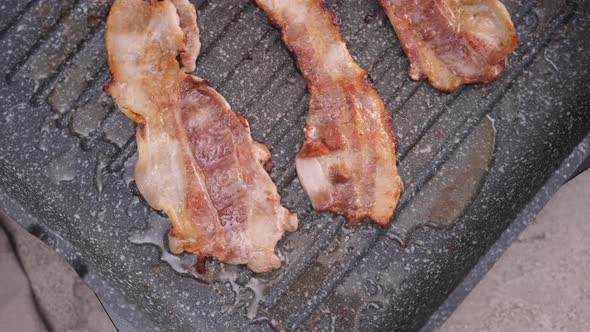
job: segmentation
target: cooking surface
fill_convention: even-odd
[[[136,156],[132,125],[101,90],[108,77],[104,47],[104,21],[110,4],[106,1],[5,0],[0,16],[1,72],[6,73],[0,84],[0,203],[11,215],[30,215],[21,222],[67,257],[93,287],[113,314],[141,330],[261,330],[277,326],[292,329],[342,330],[362,326],[364,330],[406,330],[420,327],[556,169],[573,148],[590,130],[590,113],[588,109],[590,8],[584,1],[505,1],[521,40],[504,73],[493,84],[462,87],[450,95],[434,91],[427,82],[412,82],[406,73],[408,63],[385,16],[375,1],[326,1],[337,14],[350,51],[371,76],[393,117],[393,126],[399,141],[400,171],[406,187],[391,228],[385,230],[367,222],[355,227],[345,227],[341,218],[314,212],[296,177],[293,158],[300,147],[308,102],[305,84],[276,30],[268,26],[265,15],[249,1],[199,1],[198,6],[203,50],[197,64],[197,75],[206,79],[251,123],[253,138],[271,147],[274,165],[272,176],[277,184],[285,206],[299,212],[301,229],[285,237],[278,247],[284,258],[283,268],[270,274],[254,275],[244,267],[223,266],[215,261],[208,262],[210,285],[176,272],[159,260],[160,252],[155,246],[133,244],[127,237],[146,227],[146,221],[162,222],[162,218],[148,207],[134,186],[132,169]],[[421,227],[409,235],[409,229],[429,223],[443,228]],[[399,240],[409,243],[402,249]]]

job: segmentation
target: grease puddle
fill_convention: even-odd
[[[166,219],[156,214],[152,214],[147,221],[147,227],[139,230],[137,229],[131,231],[128,238],[132,243],[139,244],[149,244],[154,245],[159,248],[160,254],[160,260],[168,264],[176,272],[184,274],[191,274],[196,272],[195,267],[194,267],[197,262],[196,256],[191,254],[174,255],[169,252],[165,239],[168,233],[170,222]]]
[[[408,237],[412,230],[420,226],[426,225],[438,227],[450,226],[460,218],[471,204],[479,192],[488,173],[491,164],[494,158],[496,131],[493,120],[488,117],[482,121],[450,158],[398,216],[391,227],[388,236],[395,238],[403,245],[407,244]]]
[[[190,253],[184,253],[180,255],[175,255],[169,252],[167,237],[170,227],[170,220],[153,212],[147,220],[147,226],[143,229],[134,229],[130,231],[128,239],[134,244],[155,246],[159,249],[160,255],[159,260],[167,264],[175,271],[181,274],[190,276],[201,282],[209,283],[224,299],[222,311],[230,314],[241,310],[251,320],[255,321],[258,316],[259,306],[264,298],[269,282],[258,277],[254,277],[250,271],[243,266],[230,265],[211,260],[207,265],[205,274],[197,273],[197,256]]]

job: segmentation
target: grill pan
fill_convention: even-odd
[[[0,206],[24,226],[63,255],[97,293],[115,323],[122,331],[307,330],[419,330],[519,214],[529,211],[531,199],[552,193],[588,154],[590,61],[590,11],[588,2],[572,0],[503,0],[514,20],[520,42],[501,77],[491,84],[466,86],[449,95],[435,91],[425,82],[410,81],[406,74],[408,62],[384,13],[375,1],[332,0],[324,3],[338,15],[344,38],[357,61],[370,75],[393,117],[393,124],[399,143],[400,172],[406,187],[391,227],[383,229],[370,223],[350,227],[332,214],[314,212],[295,174],[294,157],[301,144],[308,99],[304,81],[275,29],[267,23],[265,14],[248,1],[197,1],[203,48],[197,64],[197,75],[207,79],[251,125],[253,138],[271,147],[274,166],[272,174],[286,206],[300,214],[300,230],[285,237],[277,246],[285,262],[279,271],[256,276],[243,267],[225,266],[215,261],[208,261],[209,284],[202,283],[160,261],[161,250],[155,246],[133,244],[128,236],[164,219],[144,202],[133,181],[132,167],[136,156],[133,126],[101,91],[109,76],[104,47],[104,25],[110,2],[105,0],[6,0],[0,10],[1,79],[0,86]],[[425,328],[435,328],[453,306],[447,302]],[[458,301],[462,295],[454,291],[452,298]]]

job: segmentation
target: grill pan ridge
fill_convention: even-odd
[[[589,103],[590,5],[582,0],[503,0],[511,13],[520,41],[503,74],[493,84],[463,86],[451,95],[437,92],[425,82],[413,82],[406,76],[407,60],[386,17],[375,1],[329,0],[324,3],[338,15],[343,36],[357,62],[366,69],[391,112],[399,145],[400,171],[406,187],[391,227],[384,229],[369,223],[348,227],[340,217],[314,212],[296,176],[293,157],[300,148],[309,99],[304,82],[276,31],[251,1],[192,1],[198,7],[203,51],[197,63],[197,74],[205,78],[250,122],[253,138],[271,147],[274,167],[272,174],[286,207],[298,212],[301,228],[278,243],[285,265],[276,272],[256,276],[244,267],[228,267],[211,260],[207,266],[215,276],[210,284],[200,283],[188,275],[178,274],[160,260],[157,247],[130,243],[130,231],[146,228],[147,221],[162,218],[143,201],[133,181],[132,167],[137,156],[133,126],[101,91],[109,76],[104,47],[104,23],[111,3],[107,0],[7,0],[0,12],[0,45],[4,55],[0,85],[0,207],[67,258],[98,295],[119,329],[143,331],[286,330],[418,330],[556,171],[561,163],[590,131]],[[451,193],[473,191],[456,204]],[[451,206],[456,208],[443,217],[432,214]],[[474,160],[485,150],[490,157],[479,163]],[[459,188],[453,192],[439,190],[437,186]],[[437,227],[422,226],[442,218]],[[460,173],[466,164],[473,173]]]

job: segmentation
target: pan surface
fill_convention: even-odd
[[[590,131],[590,65],[590,5],[582,0],[505,0],[520,39],[517,50],[509,58],[506,70],[493,84],[464,86],[451,94],[438,93],[425,82],[411,82],[406,73],[408,62],[384,13],[375,1],[325,1],[339,17],[344,38],[358,63],[367,70],[391,113],[399,145],[400,172],[406,187],[391,227],[384,229],[370,223],[349,227],[332,214],[314,212],[296,177],[293,158],[301,145],[308,101],[305,85],[277,31],[268,24],[265,15],[249,1],[197,1],[203,48],[197,64],[197,75],[208,80],[251,125],[253,138],[271,147],[274,166],[272,174],[286,207],[298,212],[301,229],[286,236],[277,246],[284,260],[283,268],[273,273],[255,275],[245,268],[208,261],[209,284],[202,283],[161,261],[159,248],[130,241],[147,227],[166,227],[166,220],[144,202],[133,181],[133,165],[137,157],[133,125],[101,91],[109,76],[104,47],[104,23],[111,2],[104,0],[6,0],[0,11],[0,45],[2,51],[0,92],[0,207],[66,257],[96,292],[121,330],[161,331],[268,330],[418,330],[538,192],[575,147]],[[151,242],[163,242],[162,232],[155,232]]]

